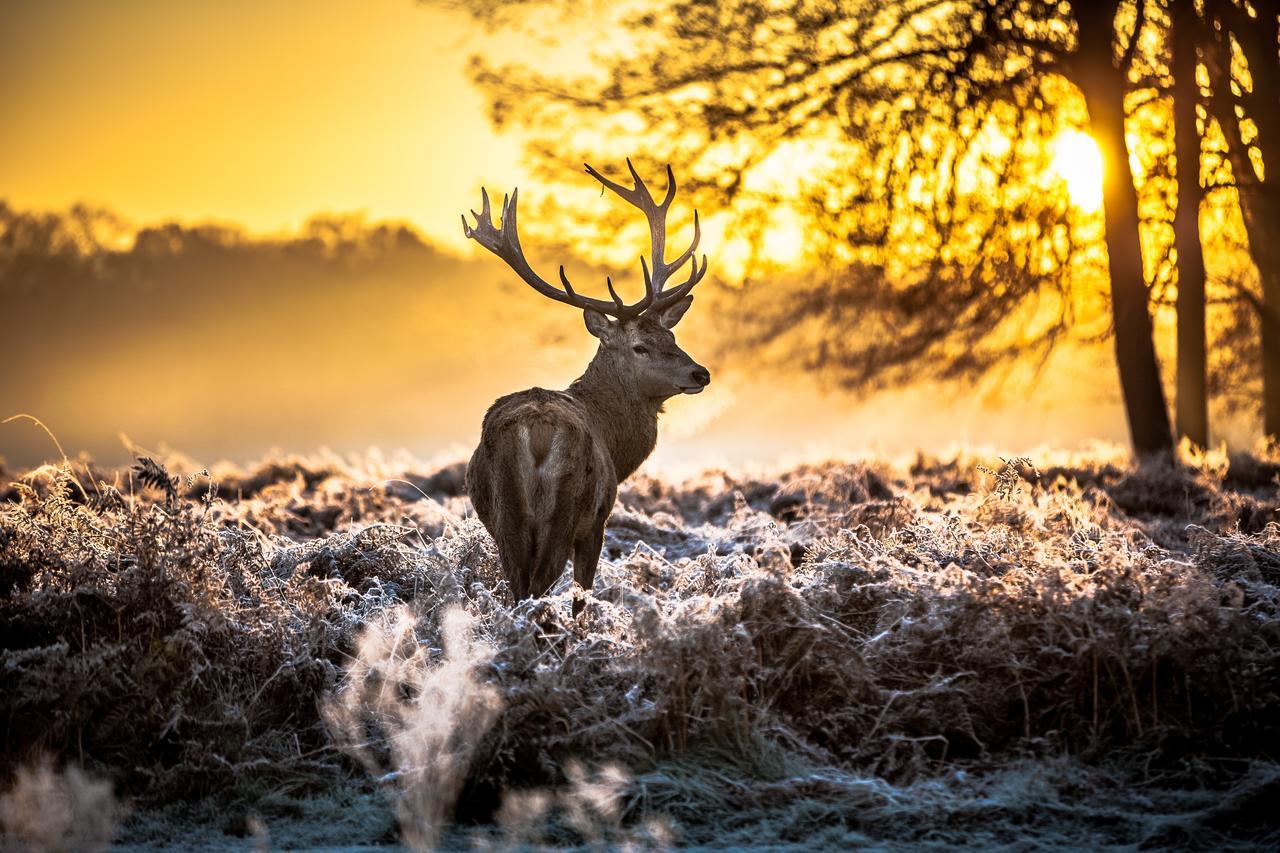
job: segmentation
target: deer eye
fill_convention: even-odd
[[[649,353],[648,348],[642,345],[636,345],[632,347],[634,352],[639,355],[648,355]]]

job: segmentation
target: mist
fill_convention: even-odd
[[[252,461],[274,451],[308,453],[322,447],[344,455],[402,448],[421,458],[466,455],[475,441],[484,411],[497,396],[530,386],[563,387],[582,370],[595,348],[577,312],[538,297],[491,258],[465,258],[433,245],[410,226],[347,215],[316,215],[291,235],[253,235],[233,225],[165,223],[135,228],[107,210],[78,207],[64,213],[34,213],[0,206],[0,281],[6,348],[0,415],[30,414],[46,424],[68,455],[88,454],[108,465],[123,462],[139,451],[177,450],[205,464]],[[1024,389],[912,387],[867,397],[846,393],[783,366],[762,367],[735,354],[733,324],[722,322],[739,293],[713,281],[679,330],[682,345],[713,370],[708,393],[669,401],[651,468],[692,468],[749,463],[765,465],[867,452],[890,453],[970,442],[1018,450],[1046,443],[1075,448],[1095,439],[1123,441],[1123,418],[1104,356],[1055,360],[1031,394]],[[60,455],[50,438],[26,418],[0,426],[0,454],[11,466],[31,465]],[[583,283],[603,277],[603,271],[581,267]]]

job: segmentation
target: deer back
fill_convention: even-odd
[[[611,509],[619,479],[609,449],[599,435],[582,403],[565,392],[535,388],[498,398],[485,415],[480,441],[467,469],[467,487],[477,514],[490,530],[529,527],[535,540],[554,531],[562,537],[579,538],[589,532],[602,507]]]

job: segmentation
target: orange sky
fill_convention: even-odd
[[[409,0],[30,0],[0,4],[0,198],[20,209],[61,209],[81,201],[113,209],[135,223],[223,221],[259,232],[292,231],[318,211],[363,212],[373,219],[404,219],[445,248],[476,254],[462,237],[458,213],[478,204],[481,183],[500,193],[516,184],[543,192],[520,167],[521,141],[513,132],[499,137],[488,123],[485,97],[468,80],[466,62],[478,52],[499,63],[518,60],[550,72],[581,69],[586,51],[609,44],[610,32],[601,21],[615,7],[589,5],[602,14],[553,19],[557,43],[544,40],[537,20],[524,32],[487,33],[464,15]],[[1008,414],[971,394],[939,415],[934,394],[911,390],[870,401],[823,396],[791,380],[765,385],[743,365],[718,365],[711,395],[674,404],[659,461],[711,464],[715,461],[868,448],[899,449],[958,441],[994,442],[1015,449],[1045,442],[1077,443],[1088,437],[1124,438],[1109,367],[1096,399],[1044,392],[1044,406],[1019,397]],[[28,410],[49,418],[73,449],[98,446],[73,432],[86,422],[110,438],[123,429],[139,440],[243,458],[272,444],[302,451],[323,443],[348,451],[371,445],[405,446],[422,453],[471,442],[486,400],[528,384],[563,385],[577,370],[558,361],[587,355],[590,343],[576,317],[562,323],[573,345],[556,347],[556,369],[516,357],[464,375],[472,398],[460,403],[425,338],[406,335],[405,376],[378,412],[356,411],[341,425],[326,418],[294,431],[283,414],[235,447],[220,441],[229,428],[191,401],[146,392],[188,420],[168,424],[105,414],[58,383],[44,383],[44,397],[5,399],[0,416]],[[1097,183],[1096,152],[1080,144],[1054,162],[1076,196]],[[703,211],[704,242],[717,275],[734,278],[733,251],[715,211]],[[102,368],[131,387],[140,375],[170,396],[185,388],[183,380],[152,376],[154,360],[139,351],[132,371],[104,361]],[[485,259],[483,282],[469,267],[456,276],[492,295],[522,292],[498,263]],[[769,243],[776,260],[787,261],[787,230],[779,227]],[[361,364],[384,365],[388,351],[372,343]],[[0,436],[0,457],[15,454],[13,432]],[[692,352],[704,344],[690,325],[681,331]],[[308,396],[291,403],[298,412],[318,404]],[[140,397],[105,388],[119,401]],[[1068,375],[1061,386],[1079,388],[1079,378]],[[599,194],[583,179],[583,196]]]
[[[513,131],[500,136],[489,126],[484,95],[472,85],[465,70],[470,56],[527,62],[547,72],[581,67],[588,51],[609,41],[608,11],[545,20],[558,39],[547,45],[535,16],[526,32],[487,33],[463,13],[407,0],[122,0],[110,3],[63,0],[0,4],[0,110],[0,196],[19,208],[60,209],[80,201],[109,207],[135,222],[216,220],[239,224],[257,232],[292,231],[310,215],[324,211],[363,211],[372,219],[407,219],[434,241],[455,249],[465,247],[457,214],[476,203],[482,182],[499,193],[520,183],[537,192],[519,165],[521,140]],[[704,210],[709,246],[719,246],[718,273],[735,278],[746,248],[725,243],[723,218]],[[798,256],[804,236],[798,225],[775,222],[768,253],[783,264]],[[769,162],[785,171],[807,152],[793,146]]]
[[[105,205],[136,221],[212,219],[240,223],[257,232],[292,229],[317,210],[366,211],[371,217],[408,219],[435,240],[462,246],[458,212],[476,196],[482,179],[492,186],[513,186],[520,177],[518,140],[496,136],[487,122],[483,97],[466,78],[465,62],[474,52],[510,49],[517,36],[489,36],[463,15],[403,0],[124,0],[110,3],[64,0],[0,4],[0,172],[0,197],[21,208],[61,208],[79,200]]]

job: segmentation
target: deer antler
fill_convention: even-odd
[[[655,203],[652,195],[634,167],[629,157],[625,161],[635,185],[630,190],[605,177],[588,164],[584,164],[587,172],[608,189],[642,211],[649,225],[652,255],[652,277],[643,257],[641,261],[647,291],[652,287],[653,297],[646,309],[656,313],[683,299],[704,276],[707,269],[707,259],[704,254],[701,269],[694,258],[688,279],[672,291],[665,291],[665,286],[672,273],[691,259],[700,241],[700,226],[697,211],[694,211],[694,237],[688,248],[671,263],[665,263],[666,214],[677,192],[677,187],[672,166],[667,165],[667,191],[662,203]]]
[[[667,166],[668,187],[665,199],[657,205],[628,158],[627,164],[636,185],[628,189],[606,178],[587,164],[586,171],[605,186],[643,212],[649,224],[652,254],[652,276],[645,258],[641,258],[645,287],[645,296],[635,304],[626,305],[615,290],[610,277],[605,279],[612,302],[581,295],[574,290],[561,264],[559,274],[563,289],[557,288],[536,274],[525,259],[518,235],[517,216],[518,189],[504,199],[500,215],[501,227],[493,223],[487,192],[482,189],[482,211],[470,211],[477,222],[473,228],[462,216],[465,236],[476,241],[500,258],[528,284],[544,296],[581,309],[591,309],[622,319],[635,318],[647,311],[661,311],[684,298],[706,273],[707,261],[705,254],[700,270],[695,258],[688,280],[671,291],[663,290],[672,273],[692,258],[700,239],[700,226],[696,210],[694,214],[694,236],[691,245],[672,263],[665,262],[666,213],[677,191],[672,168]]]

